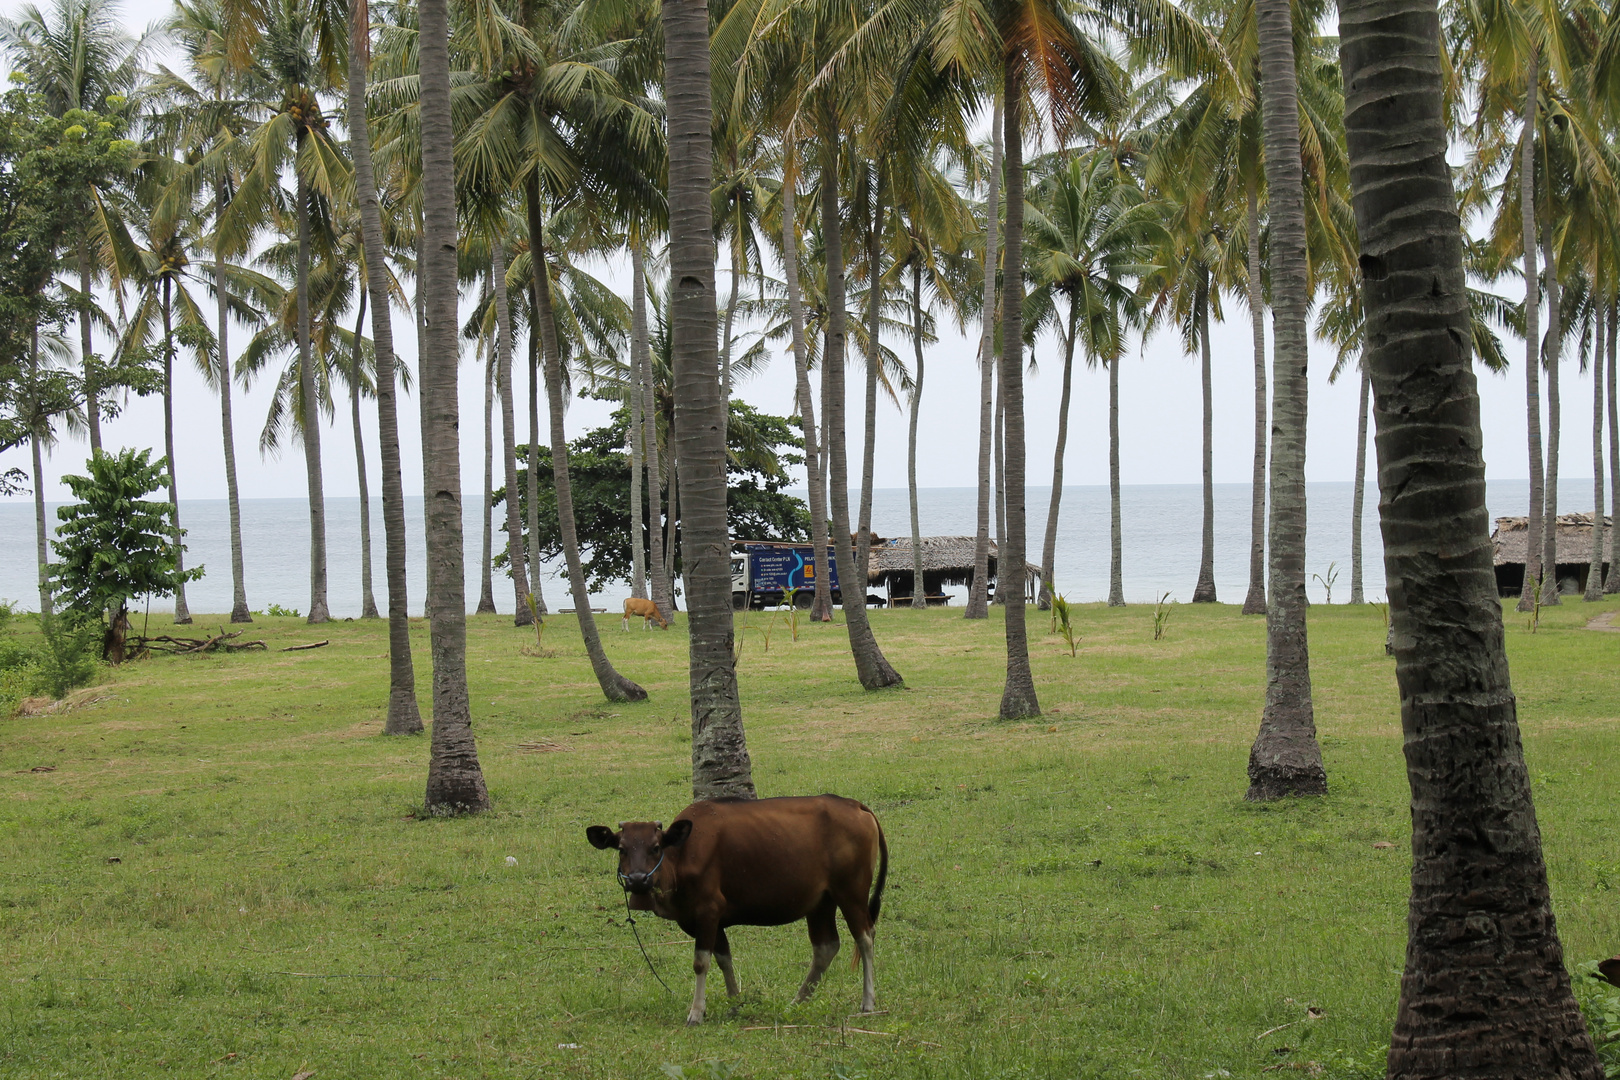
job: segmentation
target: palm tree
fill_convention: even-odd
[[[1116,167],[1111,152],[1095,152],[1088,155],[1048,161],[1037,168],[1038,181],[1028,206],[1025,248],[1033,284],[1032,307],[1056,325],[1065,353],[1051,496],[1043,547],[1041,597],[1043,607],[1050,605],[1067,433],[1075,345],[1083,344],[1086,364],[1105,363],[1109,368],[1111,540],[1110,606],[1123,606],[1119,473],[1118,368],[1124,353],[1126,332],[1142,310],[1133,282],[1151,260],[1152,244],[1163,236],[1158,207],[1145,203],[1140,188]],[[1065,320],[1058,324],[1057,297],[1066,300]]]
[[[14,18],[0,19],[0,45],[15,70],[27,77],[31,89],[44,96],[46,107],[57,116],[75,108],[104,113],[121,111],[142,91],[142,66],[151,41],[148,35],[133,37],[122,28],[116,0],[54,0],[46,10],[26,3]],[[105,192],[93,185],[80,194],[79,229],[71,244],[80,282],[75,302],[79,312],[80,357],[84,378],[85,411],[91,451],[101,449],[101,410],[92,334],[92,284],[114,261],[109,241],[117,226]]]
[[[376,368],[376,387],[385,543],[385,576],[388,593],[390,687],[385,734],[416,734],[424,730],[415,691],[414,668],[409,638],[405,525],[396,397],[397,360],[394,354],[389,290],[383,272],[387,261],[377,180],[373,165],[366,90],[366,71],[371,52],[368,8],[365,0],[351,0],[347,90],[347,117],[365,260],[366,294],[369,301]]]
[[[1434,4],[1396,4],[1383,0],[1342,0],[1340,21],[1353,196],[1359,228],[1368,342],[1380,443],[1401,448],[1379,465],[1394,650],[1412,795],[1413,859],[1406,966],[1388,1060],[1388,1075],[1419,1078],[1454,1076],[1460,1059],[1478,1074],[1599,1078],[1604,1074],[1572,992],[1553,918],[1539,832],[1520,741],[1491,560],[1476,386],[1466,346],[1469,315],[1461,228],[1448,167],[1439,24]],[[1491,941],[1492,963],[1478,963],[1482,940]]]
[[[421,177],[423,212],[422,252],[426,313],[420,375],[423,418],[423,446],[430,625],[433,662],[433,728],[425,804],[431,813],[480,812],[491,806],[478,758],[473,734],[466,671],[466,618],[460,456],[458,441],[456,219],[450,84],[448,3],[444,0],[420,0],[419,9]]]
[[[483,419],[484,425],[484,463],[482,541],[480,569],[480,594],[475,614],[496,614],[497,610],[493,596],[493,513],[494,491],[493,466],[493,425],[495,390],[495,360],[486,353],[485,392]]]
[[[529,570],[523,546],[523,529],[519,501],[516,497],[518,477],[515,446],[516,428],[512,370],[513,330],[505,242],[502,235],[496,233],[490,236],[492,257],[490,275],[492,281],[494,305],[494,359],[502,422],[502,453],[506,490],[514,495],[506,500],[506,527],[509,543],[509,572],[514,585],[515,601],[514,624],[520,627],[533,625],[534,617],[527,604]]]
[[[712,177],[709,22],[707,5],[700,0],[664,0],[662,9],[665,46],[665,99],[668,104],[668,147],[671,301],[671,352],[676,410],[673,436],[678,448],[690,634],[693,788],[694,798],[755,797],[734,665],[729,539],[727,535],[724,424],[726,408],[716,367],[716,313],[711,205]]]
[[[983,277],[982,326],[978,358],[980,372],[979,409],[978,487],[974,572],[964,619],[988,618],[988,596],[992,439],[994,424],[994,321],[997,310],[998,256],[998,233],[1001,211],[999,186],[1003,169],[1000,131],[1002,124],[1002,99],[998,93],[993,95],[991,134],[991,163],[988,171],[985,210],[984,254],[981,265]]]
[[[293,205],[298,240],[296,273],[298,369],[301,401],[316,400],[315,376],[309,341],[310,217],[348,194],[351,167],[333,139],[319,96],[340,81],[341,49],[328,9],[306,7],[298,0],[278,0],[263,10],[263,40],[255,50],[250,82],[263,90],[265,119],[252,139],[253,165],[231,207],[247,214],[268,203],[281,201],[280,177],[290,158],[295,177]],[[302,437],[310,512],[310,624],[328,621],[326,539],[320,424],[316,422],[306,425]]]
[[[155,142],[182,154],[184,167],[178,170],[166,199],[191,199],[197,189],[211,190],[214,199],[207,211],[214,228],[209,241],[213,256],[212,276],[216,305],[214,362],[205,373],[219,393],[231,551],[233,594],[231,623],[252,622],[247,600],[235,452],[229,333],[233,312],[233,291],[228,285],[227,259],[245,256],[258,222],[227,212],[246,165],[246,137],[253,125],[253,102],[243,95],[240,74],[224,61],[223,13],[216,2],[178,0],[167,29],[181,44],[190,73],[189,78],[160,65],[157,71],[152,94],[164,102],[163,111],[153,118]]]
[[[1250,787],[1246,797],[1254,801],[1326,792],[1326,776],[1315,731],[1306,625],[1304,460],[1305,456],[1306,368],[1308,353],[1306,216],[1301,158],[1293,25],[1288,0],[1256,0],[1265,159],[1271,228],[1270,258],[1274,335],[1272,447],[1271,451],[1266,703],[1249,762]]]

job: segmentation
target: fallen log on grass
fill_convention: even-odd
[[[128,646],[138,651],[157,651],[176,655],[206,652],[235,652],[255,648],[268,650],[267,644],[261,640],[243,642],[236,640],[244,631],[226,633],[222,627],[220,633],[206,638],[189,638],[166,635],[151,637],[136,636],[128,639]]]
[[[329,640],[323,640],[318,642],[306,644],[297,645],[286,647],[280,650],[284,652],[309,650],[323,647],[329,645]]]

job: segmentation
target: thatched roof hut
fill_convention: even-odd
[[[1557,574],[1561,591],[1567,594],[1583,592],[1586,586],[1592,551],[1593,516],[1589,513],[1560,514],[1556,520]],[[1518,595],[1522,591],[1525,569],[1528,534],[1528,518],[1524,516],[1497,517],[1492,539],[1497,580],[1500,596]],[[1603,561],[1605,574],[1610,563],[1613,549],[1612,521],[1604,516]]]
[[[971,587],[974,574],[975,538],[971,536],[935,536],[921,538],[923,561],[924,588],[930,603],[946,603],[943,591],[946,586]],[[911,540],[907,537],[894,539],[872,547],[869,564],[869,584],[886,587],[891,602],[912,598],[914,590],[914,567]],[[989,545],[989,576],[992,584],[997,579],[998,553],[993,540]],[[1028,580],[1039,577],[1039,566],[1028,565]]]

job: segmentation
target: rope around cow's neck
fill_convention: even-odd
[[[652,963],[639,936],[639,932],[629,904],[629,892],[626,888],[624,895],[627,915],[626,920],[632,930],[635,940],[650,971],[658,982],[665,990],[667,994],[673,995],[673,992],[663,980]]]

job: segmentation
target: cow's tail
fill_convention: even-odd
[[[869,916],[874,925],[877,920],[881,909],[882,898],[886,882],[888,863],[888,851],[885,836],[881,825],[873,811],[863,805],[864,809],[872,816],[878,831],[878,839],[880,858],[878,874],[874,888],[869,901]]]

